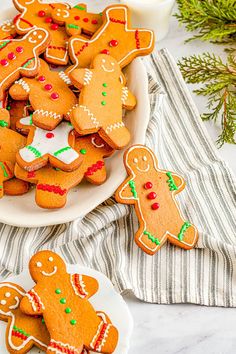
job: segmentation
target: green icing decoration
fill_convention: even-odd
[[[63,298],[61,299],[60,300],[61,305],[62,304],[66,304],[66,300],[67,299]]]
[[[81,149],[80,152],[81,154],[85,155],[87,153],[86,149]]]
[[[184,236],[184,235],[187,230],[191,225],[192,224],[186,221],[181,228],[179,235],[178,233],[178,238],[181,242],[183,240]]]
[[[9,177],[9,176],[5,167],[3,163],[1,161],[0,163],[0,167],[3,171],[4,178],[5,177]]]
[[[26,148],[32,152],[34,152],[32,153],[36,156],[34,157],[40,158],[42,155],[39,150],[38,150],[34,147],[30,145],[26,146]]]
[[[71,149],[71,147],[69,146],[66,147],[61,149],[55,152],[54,155],[56,157],[62,153]]]
[[[21,67],[26,68],[35,60],[35,59],[34,58],[29,60]]]
[[[171,172],[167,172],[166,175],[167,175],[169,179],[168,178],[167,182],[169,185],[169,187],[170,191],[177,190],[178,190],[178,187],[176,185],[172,176],[172,173]]]
[[[59,288],[55,290],[56,295],[57,294],[61,294],[61,288],[60,290]]]
[[[73,24],[68,24],[67,27],[70,28],[76,29],[80,29],[80,26]]]
[[[20,329],[15,326],[13,326],[14,331],[15,331],[22,334],[27,337],[30,337],[30,335],[26,332],[24,330]]]
[[[4,189],[3,188],[2,184],[1,186],[0,184],[0,190]]]
[[[7,108],[6,109],[10,111],[11,110],[11,106],[7,106]]]
[[[29,124],[32,125],[33,125],[33,114],[30,114],[30,120]]]
[[[72,310],[70,308],[66,308],[65,311],[66,315],[67,314],[71,313]]]
[[[42,324],[45,324],[45,321],[43,317],[42,320]]]
[[[144,231],[144,235],[147,235],[150,240],[157,245],[160,245],[160,243],[159,239],[154,237],[152,234],[147,231]]]
[[[101,103],[104,107],[106,105],[106,101],[102,101]]]
[[[76,325],[77,321],[73,319],[70,321],[71,325]]]
[[[108,87],[108,84],[107,83],[103,83],[103,87]]]
[[[7,45],[10,41],[9,39],[8,41],[4,41],[4,42],[0,44],[0,49],[1,49]]]
[[[103,97],[104,96],[107,96],[107,92],[102,92]]]
[[[131,189],[132,195],[133,193],[134,198],[137,198],[138,196],[136,189],[135,183],[132,179],[132,181],[129,181],[129,185]]]
[[[0,127],[7,127],[8,125],[8,123],[4,120],[0,120]]]
[[[74,8],[84,11],[86,11],[86,8],[82,6],[78,5],[74,6]]]

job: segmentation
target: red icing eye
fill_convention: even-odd
[[[22,46],[21,48],[20,46],[16,48],[16,52],[19,53],[23,53],[24,50]]]
[[[38,16],[41,17],[45,17],[46,14],[45,11],[42,10],[38,12]]]
[[[151,206],[153,210],[158,210],[160,206],[158,203],[153,203],[155,204],[151,204],[153,205]]]
[[[52,93],[51,96],[52,99],[55,100],[59,98],[59,94],[57,93]]]
[[[110,54],[109,50],[105,49],[101,51],[101,54],[104,54],[109,55]]]
[[[54,137],[54,134],[52,133],[47,133],[46,136],[46,138],[50,139]]]
[[[80,16],[75,16],[74,19],[76,20],[80,20]]]
[[[110,47],[114,47],[118,46],[118,41],[116,40],[111,40],[109,43]]]
[[[51,84],[47,84],[44,86],[45,90],[50,91],[52,89],[52,85]]]
[[[93,21],[92,19],[92,24],[96,25],[97,23],[98,25],[98,22],[95,18]]]
[[[54,20],[50,17],[47,17],[45,20],[46,23],[52,23],[53,21]]]
[[[87,23],[88,21],[89,23],[89,19],[88,18],[84,18],[83,21]]]
[[[154,185],[150,182],[146,182],[144,186],[145,189],[151,189],[153,186]]]
[[[12,52],[8,54],[8,58],[9,60],[13,60],[17,58],[16,57],[14,53]]]
[[[8,61],[6,59],[2,59],[0,62],[2,66],[6,66],[9,65]]]
[[[157,196],[158,195],[154,192],[150,192],[147,197],[148,199],[152,200],[156,198]]]
[[[58,26],[59,28],[58,24],[52,24],[51,27],[52,30],[58,30]]]
[[[47,79],[43,76],[40,76],[38,79],[38,81],[43,82]]]

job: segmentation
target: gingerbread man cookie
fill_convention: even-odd
[[[65,353],[66,349],[70,349],[70,353],[77,354],[81,354],[83,349],[92,350],[97,352],[106,354],[113,353],[116,347],[118,339],[118,331],[111,323],[107,315],[101,312],[96,312],[88,300],[92,296],[98,291],[98,282],[94,278],[84,275],[67,273],[66,265],[60,256],[50,251],[41,251],[32,257],[29,264],[30,273],[32,278],[35,282],[36,286],[28,292],[21,302],[20,308],[24,313],[32,316],[37,315],[43,315],[47,327],[50,334],[51,338],[46,354]]]
[[[130,139],[130,133],[122,121],[122,107],[131,110],[136,106],[136,100],[133,95],[123,83],[122,74],[120,67],[116,60],[110,56],[100,54],[95,58],[91,69],[75,69],[70,75],[73,84],[81,90],[78,107],[74,108],[71,114],[71,121],[77,131],[82,135],[90,133],[98,132],[101,137],[111,146],[115,149],[121,149],[129,143]]]
[[[41,317],[31,317],[24,314],[20,309],[20,300],[24,297],[26,292],[18,285],[11,283],[0,283],[0,319],[8,323],[6,333],[6,344],[8,352],[12,354],[21,354],[28,353],[33,346],[37,346],[39,349],[46,350],[50,340],[48,331]]]
[[[12,39],[12,38],[16,37],[17,34],[15,26],[13,21],[11,20],[5,20],[0,26],[0,40],[8,39]]]
[[[4,91],[16,80],[21,76],[19,75],[30,77],[34,76],[37,74],[39,67],[39,62],[38,57],[46,48],[49,43],[50,39],[49,35],[47,31],[43,29],[33,29],[24,37],[20,39],[14,39],[4,40],[0,41],[0,68],[1,66],[0,75],[0,101],[4,100]]]
[[[93,35],[102,25],[102,16],[99,14],[88,13],[86,5],[82,4],[79,4],[70,9],[64,9],[56,8],[52,13],[52,17],[55,23],[57,23],[60,25],[65,25],[67,32],[69,36],[78,35],[83,32],[89,35]]]
[[[81,137],[77,139],[74,147],[77,152],[83,155],[84,158],[80,168],[72,172],[65,172],[48,166],[33,172],[27,172],[19,166],[17,164],[15,168],[15,173],[18,178],[36,184],[36,197],[35,197],[37,205],[43,208],[50,209],[61,208],[65,206],[69,190],[80,183],[84,177],[91,183],[98,185],[104,183],[107,177],[104,158],[110,156],[114,151],[100,138],[98,134],[92,134],[92,135]]]
[[[9,92],[12,98],[16,100],[24,100],[28,99],[34,111],[33,116],[33,124],[43,129],[50,130],[55,129],[65,116],[66,119],[66,114],[77,102],[77,98],[74,93],[70,90],[69,86],[71,83],[69,78],[62,70],[61,72],[51,71],[46,61],[40,60],[40,69],[38,75],[34,79],[22,78],[14,83]]]
[[[27,140],[27,145],[16,154],[16,161],[20,166],[28,171],[34,171],[46,166],[49,161],[52,166],[62,169],[64,171],[72,171],[78,168],[83,159],[83,155],[76,152],[73,148],[75,140],[73,129],[73,126],[68,122],[63,122],[52,131],[48,131],[34,126],[32,122],[32,114],[31,116],[24,118],[17,122],[17,129],[29,130],[29,134]]]
[[[130,63],[135,57],[149,54],[153,51],[155,42],[154,38],[154,34],[152,31],[144,29],[131,29],[130,22],[130,16],[128,7],[124,5],[112,5],[105,10],[103,14],[103,24],[99,30],[95,33],[93,37],[89,40],[80,36],[72,36],[69,42],[69,53],[74,64],[74,68],[78,67],[83,68],[89,67],[94,57],[100,53],[109,54],[116,59],[122,68]]]
[[[64,27],[60,27],[58,24],[54,23],[51,15],[53,10],[56,8],[66,9],[69,8],[69,5],[62,3],[46,3],[39,0],[12,0],[16,8],[21,14],[17,18],[15,22],[16,29],[18,33],[22,35],[26,33],[33,28],[37,27],[46,29],[50,34],[51,40],[50,44],[46,50],[45,55],[45,59],[50,63],[60,65],[66,65],[68,62],[68,40],[69,38]]]
[[[6,128],[0,128],[0,198],[2,198],[4,194],[4,182],[9,180],[14,177],[14,168],[16,160],[16,154],[18,150],[24,147],[26,143],[26,139],[18,133]]]
[[[175,198],[176,194],[180,193],[184,189],[185,185],[183,178],[172,172],[158,169],[158,161],[154,154],[148,147],[137,145],[128,149],[124,156],[124,163],[129,176],[117,191],[115,197],[118,202],[125,204],[134,204],[136,213],[138,217],[140,226],[135,236],[135,240],[138,245],[145,252],[151,255],[155,254],[167,240],[175,245],[185,249],[190,249],[194,247],[198,239],[198,233],[194,225],[184,219]]]

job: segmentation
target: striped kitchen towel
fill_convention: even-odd
[[[184,216],[199,228],[200,237],[196,250],[186,251],[167,244],[153,257],[144,254],[133,242],[134,234],[138,227],[137,219],[133,207],[117,204],[112,197],[90,213],[84,218],[65,225],[35,229],[20,229],[0,224],[0,275],[2,279],[12,272],[19,273],[33,253],[41,249],[52,249],[61,253],[69,263],[77,263],[94,268],[106,274],[120,292],[130,290],[141,300],[156,303],[192,303],[216,306],[236,306],[236,182],[235,177],[224,161],[221,160],[206,131],[179,71],[167,50],[163,50],[143,60],[149,72],[151,115],[145,142],[157,153],[160,168],[173,170],[184,176],[188,187],[178,196]]]

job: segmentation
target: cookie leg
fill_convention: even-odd
[[[80,105],[73,110],[71,114],[71,122],[74,127],[80,134],[84,134],[93,133],[97,132],[100,126],[99,122],[95,116],[91,111],[90,109],[85,106],[81,105]]]
[[[46,130],[54,130],[61,121],[62,121],[63,117],[61,114],[56,114],[58,113],[44,110],[36,110],[33,114],[33,121],[34,125]]]
[[[99,131],[99,134],[112,148],[117,149],[122,149],[129,144],[131,138],[129,130],[126,128],[123,122],[119,122],[108,126],[104,128]]]
[[[161,237],[157,234],[155,230],[149,229],[148,230],[140,228],[137,232],[135,236],[135,241],[138,246],[145,252],[150,255],[154,255],[162,246],[166,241],[167,239],[167,234],[162,235]]]
[[[56,209],[63,208],[67,202],[67,198],[68,190],[62,186],[61,186],[57,184],[53,185],[54,184],[39,183],[36,187],[36,192],[35,199],[38,206],[45,209]]]
[[[198,232],[195,226],[190,223],[190,222],[180,219],[178,223],[178,233],[169,231],[168,236],[168,240],[175,245],[179,247],[183,248],[187,250],[192,249],[195,245],[198,239]]]
[[[64,353],[68,353],[68,348],[70,348],[71,352],[76,353],[74,354],[79,354],[83,353],[84,347],[83,345],[78,345],[75,347],[74,347],[68,343],[65,342],[65,338],[61,339],[51,339],[46,352],[47,354]]]

